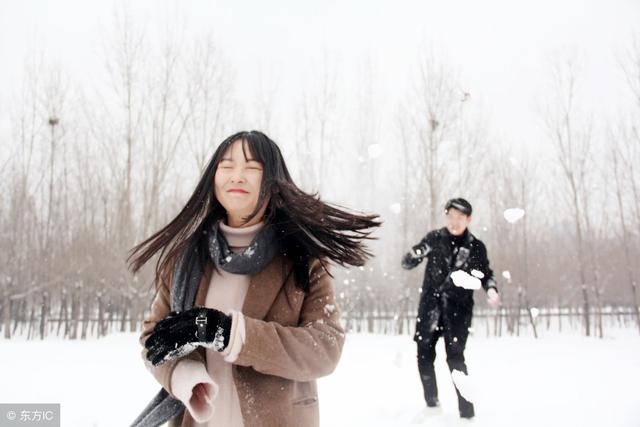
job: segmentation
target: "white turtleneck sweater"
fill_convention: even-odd
[[[241,311],[251,278],[247,275],[236,275],[220,269],[213,271],[204,306],[217,309],[232,316],[232,323],[229,346],[222,352],[218,352],[213,349],[206,348],[206,365],[191,359],[183,359],[176,365],[171,378],[172,393],[181,400],[194,418],[194,427],[230,426],[228,427],[244,426],[237,392],[232,374],[232,364],[237,358],[245,339],[244,318]],[[236,228],[228,226],[221,220],[219,227],[233,252],[244,250],[263,226],[263,222],[244,228]],[[205,384],[209,402],[198,404],[192,400],[192,389],[199,383]]]

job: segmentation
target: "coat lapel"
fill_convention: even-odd
[[[264,269],[251,277],[249,287],[243,305],[242,313],[247,316],[256,319],[263,320],[273,304],[278,293],[283,286],[284,276],[284,265],[282,256],[276,256]]]

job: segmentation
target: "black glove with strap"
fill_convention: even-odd
[[[419,243],[421,244],[414,245],[410,253],[413,258],[421,258],[425,256],[428,253],[429,249],[428,245],[427,245],[423,243]]]
[[[214,349],[221,352],[228,346],[229,342],[232,321],[231,317],[215,309],[203,307],[197,307],[181,312],[172,311],[166,318],[157,323],[152,333],[144,343],[147,350],[147,359],[155,366],[175,358],[181,357],[191,352],[200,346]]]

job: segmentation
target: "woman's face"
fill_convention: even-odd
[[[263,165],[253,158],[248,146],[245,146],[246,158],[243,149],[243,140],[237,140],[229,147],[217,167],[214,182],[214,189],[216,198],[220,202],[227,212],[229,226],[238,226],[242,225],[243,218],[247,217],[256,208],[259,197],[263,173]],[[255,218],[244,226],[253,225],[261,220],[266,206]]]

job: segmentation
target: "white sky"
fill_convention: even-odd
[[[262,70],[269,86],[272,76],[278,76],[278,102],[287,103],[301,88],[305,76],[326,50],[336,61],[341,82],[352,82],[358,66],[367,55],[375,57],[380,66],[381,86],[391,99],[400,97],[421,45],[432,46],[447,56],[448,61],[460,71],[463,86],[491,118],[493,128],[509,143],[536,144],[540,138],[534,106],[543,96],[548,72],[545,66],[549,54],[557,49],[576,48],[582,52],[585,65],[583,88],[586,100],[599,113],[613,115],[624,109],[624,83],[613,56],[630,42],[633,33],[640,33],[640,3],[632,0],[584,1],[526,1],[493,0],[489,1],[345,0],[299,1],[292,0],[176,1],[145,0],[133,2],[82,0],[35,1],[0,1],[0,142],[9,132],[8,114],[12,90],[20,81],[25,55],[33,49],[45,52],[48,58],[59,62],[75,81],[90,84],[95,71],[103,69],[102,44],[108,36],[114,8],[128,2],[137,24],[143,24],[152,38],[169,25],[182,22],[189,33],[185,38],[213,31],[237,72],[237,86],[247,103],[256,85],[258,73]]]

